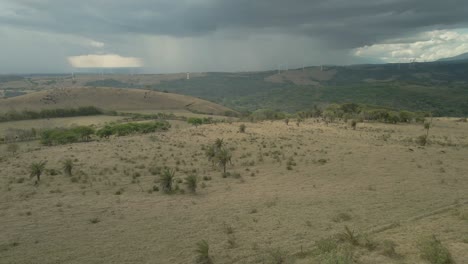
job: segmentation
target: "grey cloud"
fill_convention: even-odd
[[[210,34],[217,31],[230,30],[244,31],[253,34],[266,32],[283,34],[304,35],[337,47],[350,48],[398,37],[407,36],[431,28],[448,28],[468,25],[468,2],[464,0],[371,0],[294,0],[290,1],[278,0],[185,0],[179,1],[143,0],[135,1],[119,0],[109,1],[43,0],[6,0],[15,16],[0,16],[0,24],[23,27],[62,33],[87,35],[92,37],[111,34],[135,34],[164,35],[180,37],[190,37]]]

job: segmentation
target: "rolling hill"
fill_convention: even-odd
[[[190,73],[190,79],[186,79],[186,73],[172,74],[154,74],[132,75],[113,74],[105,75],[80,74],[73,77],[71,75],[29,76],[16,77],[6,76],[0,86],[0,96],[9,97],[43,89],[77,87],[105,87],[161,91],[192,96],[213,102],[238,111],[251,111],[268,108],[291,112],[310,109],[315,105],[322,106],[332,103],[344,103],[348,102],[375,105],[412,111],[429,111],[438,116],[468,116],[468,61],[457,60],[420,63],[366,64],[362,65],[340,66],[308,67],[301,69],[292,69],[279,73],[275,71],[249,72],[224,72]],[[121,107],[115,104],[112,108]],[[7,108],[16,105],[12,103]]]
[[[192,112],[221,115],[231,111],[229,108],[210,102],[189,96],[153,91],[134,89],[104,88],[58,88],[35,92],[20,96],[4,99],[0,99],[0,112],[6,112],[12,110],[20,111],[25,110],[30,110],[35,111],[45,109],[68,108],[75,108],[83,106],[93,106],[107,110],[117,110],[121,111],[130,110],[187,110]]]

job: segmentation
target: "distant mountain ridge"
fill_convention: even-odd
[[[468,61],[468,52],[452,57],[440,59],[438,61],[444,62],[451,61],[466,61],[464,60]]]

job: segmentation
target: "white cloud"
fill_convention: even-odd
[[[400,39],[394,42],[388,41],[383,44],[375,44],[358,48],[353,51],[357,57],[376,58],[388,62],[409,62],[414,60],[419,61],[434,61],[443,58],[451,57],[468,52],[468,33],[462,31],[452,30],[436,30],[434,31],[425,32],[417,36],[416,40],[412,41],[407,41],[410,39]]]
[[[93,40],[91,40],[88,42],[89,46],[97,48],[103,48],[105,44],[102,42],[97,41]]]
[[[92,54],[87,55],[75,56],[68,57],[68,61],[70,65],[76,68],[121,68],[142,67],[144,62],[139,58],[133,57],[124,57],[117,54],[106,54],[102,55]]]

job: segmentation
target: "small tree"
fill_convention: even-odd
[[[163,192],[168,193],[172,192],[173,182],[174,182],[175,170],[173,170],[166,168],[160,177],[160,182],[161,188]]]
[[[37,179],[37,184],[40,180],[40,177],[45,169],[46,161],[41,161],[43,162],[35,162],[31,164],[30,169],[30,177],[36,177]]]
[[[66,159],[63,163],[63,168],[65,175],[70,176],[72,175],[72,171],[74,166],[73,161],[70,159]]]
[[[426,131],[426,137],[428,137],[430,128],[431,128],[431,123],[427,122],[424,123],[424,128]]]
[[[197,249],[195,251],[197,254],[196,263],[199,264],[212,264],[213,262],[209,254],[209,245],[207,241],[206,240],[202,240],[195,245],[197,245]]]
[[[229,150],[223,147],[217,152],[216,157],[217,162],[222,168],[223,166],[223,172],[225,175],[226,171],[226,167],[228,163],[231,163],[232,154],[231,153]]]
[[[245,133],[246,129],[246,125],[245,124],[241,124],[239,127],[239,132],[241,133]]]

